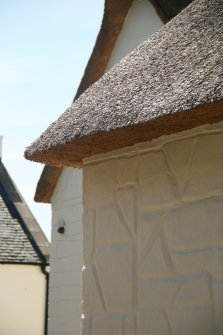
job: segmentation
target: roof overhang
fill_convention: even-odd
[[[74,101],[91,85],[95,82],[102,76],[104,72],[118,36],[122,28],[125,19],[133,0],[127,0],[116,2],[117,1],[105,0],[105,10],[101,28],[94,48],[77,92],[75,96]],[[48,166],[46,165],[43,169],[42,173],[38,182],[34,199],[38,202],[50,203],[56,185],[63,169],[62,167]],[[166,23],[176,15],[193,0],[172,0],[167,2],[163,0],[151,0],[152,3],[161,19]]]
[[[47,153],[42,152],[41,157],[41,161],[47,164],[54,164],[59,165],[56,167],[45,167],[39,181],[36,192],[35,201],[50,202],[54,188],[56,184],[64,166],[81,166],[84,155],[88,156],[93,154],[100,153],[118,148],[122,145],[131,145],[135,143],[134,141],[145,141],[164,134],[171,133],[171,128],[180,131],[188,128],[190,124],[194,126],[209,122],[216,122],[221,119],[221,115],[208,115],[212,112],[204,113],[199,122],[197,119],[200,114],[199,108],[188,109],[188,117],[193,109],[198,112],[196,118],[192,117],[190,122],[186,122],[184,127],[179,126],[177,113],[163,116],[138,124],[135,128],[135,125],[118,129],[113,129],[108,132],[99,132],[78,138],[72,143],[63,144],[59,147],[64,149],[61,151],[57,145],[53,149],[55,160],[47,159]],[[101,29],[97,39],[96,44],[88,64],[79,88],[74,100],[80,96],[87,88],[101,77],[103,73],[127,13],[131,5],[132,1],[122,1],[118,4],[111,0],[106,2],[105,11]],[[173,15],[166,3],[160,0],[153,1],[164,20],[168,20],[168,15]],[[171,1],[172,10],[179,11],[190,2],[186,0],[178,1]],[[162,131],[152,129],[159,121],[161,126],[164,120],[169,123],[168,127]],[[212,103],[203,101],[203,108],[211,110]],[[217,102],[213,104],[220,114],[222,109],[221,102]],[[27,154],[28,159],[40,161],[40,154],[36,154],[35,159]],[[129,136],[129,142],[123,139],[121,133],[125,136]],[[175,128],[173,126],[173,118],[176,117]],[[93,148],[89,142],[95,140]],[[182,116],[185,115],[186,110],[182,110]],[[136,132],[135,136],[130,135],[134,132]],[[113,29],[114,23],[117,29]],[[66,159],[63,158],[65,154],[66,149]],[[107,138],[111,144],[107,143]],[[85,151],[79,152],[84,148]],[[204,5],[207,2],[203,0]],[[201,3],[202,1],[194,1]]]
[[[223,120],[223,100],[220,101],[206,104],[184,111],[162,116],[154,119],[147,122],[123,128],[112,130],[108,132],[103,132],[88,136],[83,137],[72,142],[55,147],[45,153],[43,152],[35,154],[34,160],[40,162],[50,165],[51,164],[62,167],[82,167],[83,158],[89,157],[93,155],[105,153],[114,150],[133,145],[137,143],[148,141],[163,135],[168,135],[186,130],[205,124],[212,124]]]
[[[83,76],[73,101],[74,101],[91,85],[95,82],[103,75],[108,62],[114,47],[123,25],[125,19],[133,0],[123,0],[117,1],[109,0],[105,0],[105,5],[102,23],[94,48],[90,57]],[[48,166],[46,165],[43,169],[42,173],[38,182],[34,199],[36,202],[50,203],[55,188],[63,169],[62,167]],[[157,8],[162,19],[166,21],[166,18],[161,10]]]

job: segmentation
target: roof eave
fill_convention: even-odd
[[[42,230],[19,191],[8,173],[4,165],[0,159],[0,183],[7,197],[5,197],[3,201],[10,202],[10,207],[13,207],[14,212],[16,213],[16,217],[22,227],[30,242],[32,246],[38,255],[40,259],[40,263],[44,264],[48,264],[49,260],[49,242],[46,237]]]
[[[69,143],[52,148],[48,151],[36,153],[33,155],[26,155],[26,158],[30,160],[56,166],[65,167],[74,167],[78,168],[82,167],[83,159],[98,154],[100,154],[114,150],[120,149],[124,147],[133,145],[137,143],[148,141],[159,137],[163,135],[168,135],[197,127],[202,125],[215,123],[223,120],[223,100],[205,104],[189,109],[175,113],[166,115],[138,124],[123,128],[115,129],[108,132],[102,132],[79,138]]]
[[[78,89],[73,101],[75,101],[83,92],[103,75],[116,41],[121,30],[125,19],[133,0],[122,0],[118,2],[111,0],[106,0],[105,5],[104,14],[101,27],[93,50],[87,65]],[[42,173],[38,182],[34,198],[36,202],[50,203],[56,185],[64,167],[49,167],[46,165],[43,169]],[[164,18],[162,11],[160,9],[159,14]]]

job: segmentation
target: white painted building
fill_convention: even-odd
[[[26,157],[34,161],[63,166],[81,166],[84,172],[71,168],[45,168],[37,189],[36,199],[40,201],[52,201],[53,217],[53,231],[50,321],[50,334],[55,334],[59,330],[65,334],[79,334],[78,319],[83,312],[83,335],[115,334],[120,335],[198,335],[223,334],[222,312],[223,292],[222,254],[223,246],[222,242],[223,166],[222,142],[223,136],[222,74],[220,45],[222,10],[219,0],[197,0],[180,15],[113,68],[75,102],[61,119],[26,151]],[[145,28],[149,36],[162,25],[161,19],[149,1],[129,1],[125,8],[117,11],[113,18],[115,26],[121,15],[123,20],[115,40],[108,40],[102,26],[96,46],[100,44],[107,46],[100,58],[95,50],[92,55],[78,93],[77,97],[91,84],[145,38]],[[83,277],[81,282],[80,270],[82,266],[81,229],[83,223]],[[99,71],[95,65],[95,78],[90,70],[94,63],[102,64]],[[82,309],[77,289],[83,286]],[[68,134],[66,126],[67,122],[75,129]],[[48,141],[53,136],[55,140],[49,149]],[[59,139],[57,135],[57,126],[61,130]],[[81,220],[83,203],[84,221]],[[116,3],[113,9],[120,9]]]
[[[52,201],[52,234],[51,251],[50,266],[51,270],[50,275],[49,300],[49,326],[48,334],[80,334],[81,305],[82,285],[81,273],[83,253],[82,250],[82,171],[76,169],[68,168],[63,170],[53,194]],[[60,227],[64,227],[64,233],[62,234],[57,231]]]
[[[82,309],[81,299],[82,291],[82,277],[81,272],[83,264],[82,237],[82,232],[83,228],[82,221],[82,169],[65,168],[54,185],[52,193],[49,200],[52,205],[52,217],[51,256],[50,265],[51,269],[50,278],[49,301],[49,335],[54,335],[60,332],[64,334],[80,335],[80,329]],[[123,19],[124,21],[107,62],[105,69],[101,68],[101,75],[113,66],[131,51],[161,27],[163,23],[150,1],[146,0],[134,0],[131,5],[129,4],[129,8]],[[57,230],[64,225],[65,233],[61,235]],[[118,6],[118,11],[113,19],[115,25],[116,16],[120,15]],[[100,34],[105,34],[103,25]],[[39,201],[44,201],[44,193]],[[108,2],[108,6],[114,6]],[[45,192],[45,184],[42,191]],[[105,48],[109,49],[109,45]],[[104,56],[100,55],[101,59]]]
[[[169,136],[163,136],[156,140],[92,157],[84,161],[84,206],[85,210],[84,233],[84,252],[83,291],[84,335],[101,335],[105,334],[130,335],[140,334],[163,335],[181,334],[186,335],[202,335],[221,334],[223,330],[222,314],[223,290],[223,240],[222,219],[223,197],[223,152],[220,144],[223,140],[223,121],[213,126],[208,125]]]

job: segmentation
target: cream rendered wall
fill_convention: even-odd
[[[64,335],[75,335],[80,333],[81,299],[82,240],[82,170],[66,169],[65,168],[62,173],[51,200],[52,206],[52,241],[51,245],[50,278],[49,311],[49,335],[63,334]],[[135,0],[129,11],[119,38],[110,59],[107,70],[139,44],[155,31],[159,29],[163,24],[159,18],[148,0]],[[61,221],[65,221],[66,225],[64,235],[58,233],[57,230]]]
[[[39,266],[29,265],[14,265],[0,264],[0,335],[44,335],[45,308],[46,279]]]
[[[83,283],[83,335],[218,335],[223,334],[223,148],[223,122],[215,125],[208,125],[174,135],[162,137],[156,140],[91,158],[84,161],[84,260]]]
[[[52,239],[50,255],[49,309],[49,324],[48,335],[54,334],[73,335],[80,334],[81,312],[81,289],[82,249],[82,171],[70,168],[64,169],[54,192],[52,200]],[[65,222],[65,234],[58,233],[58,229],[63,222]]]

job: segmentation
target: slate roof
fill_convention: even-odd
[[[49,256],[49,243],[40,228],[17,189],[0,159],[0,263],[47,264]]]
[[[223,97],[223,45],[222,41],[223,31],[223,11],[222,0],[196,0],[148,40],[138,47],[81,95],[64,114],[45,131],[25,152],[25,157],[31,160],[54,165],[69,166],[80,166],[83,158],[154,138],[163,135],[191,128],[198,125],[209,122],[216,122],[223,119],[222,101]]]

